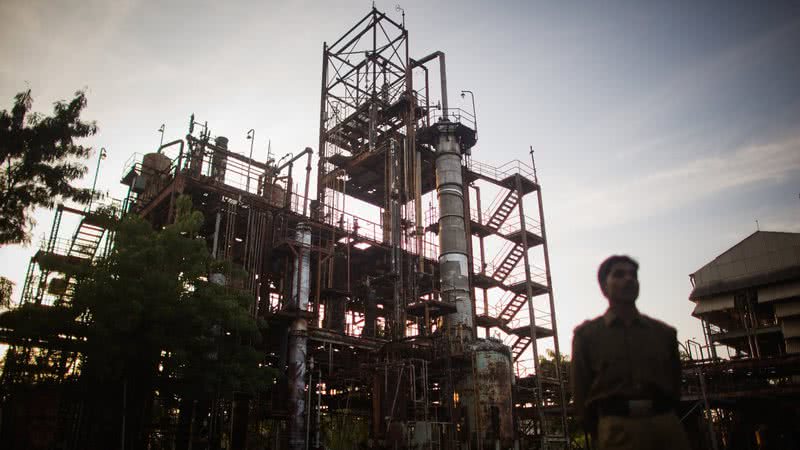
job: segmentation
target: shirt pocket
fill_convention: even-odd
[[[599,360],[598,381],[604,388],[627,385],[631,376],[629,363],[626,356],[618,354],[606,354]]]
[[[636,371],[637,384],[640,384],[644,387],[653,386],[664,389],[664,381],[669,375],[669,367],[665,355],[655,352],[642,355],[636,365]]]

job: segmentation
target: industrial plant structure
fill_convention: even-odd
[[[186,136],[132,161],[121,178],[131,194],[117,207],[125,213],[140,215],[157,229],[175,220],[176,197],[186,194],[204,217],[204,233],[211,255],[244,269],[247,279],[235,286],[226,274],[210,274],[217,281],[253,295],[251,314],[266,323],[262,348],[265,360],[283,374],[268,395],[246,399],[218,413],[224,415],[238,408],[248,412],[231,419],[230,448],[246,448],[248,439],[256,433],[273,448],[322,448],[332,428],[339,439],[352,434],[351,448],[492,449],[568,447],[567,396],[561,364],[541,365],[544,349],[553,349],[557,362],[560,358],[541,189],[534,165],[514,160],[497,168],[471,158],[478,139],[475,113],[452,107],[448,100],[446,61],[443,51],[416,58],[408,54],[409,37],[404,25],[374,9],[343,35],[323,48],[318,145],[277,161],[261,161],[244,156],[192,115]],[[113,247],[113,237],[98,212],[106,204],[83,210],[59,207],[50,239],[32,259],[21,302],[46,307],[68,301],[81,268]],[[11,332],[5,332],[12,351],[3,376],[6,383],[28,375],[26,368],[38,357],[57,358],[64,378],[80,357],[80,340],[59,335],[47,340],[13,340]],[[79,229],[66,241],[60,240],[60,217],[65,213],[79,216]]]
[[[683,401],[705,411],[706,418],[694,435],[699,443],[713,449],[796,448],[800,439],[800,409],[797,404],[800,399],[800,233],[756,231],[690,275],[692,289],[689,299],[695,303],[693,315],[702,321],[705,342],[687,341],[685,348]]]

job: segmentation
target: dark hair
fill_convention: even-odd
[[[612,255],[603,261],[600,265],[598,269],[598,281],[601,288],[604,288],[605,281],[610,271],[612,266],[617,263],[623,262],[630,263],[638,271],[639,266],[637,262],[629,256],[625,255]]]

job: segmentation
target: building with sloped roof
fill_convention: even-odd
[[[690,275],[692,289],[689,299],[695,303],[693,315],[702,321],[706,344],[688,341],[684,349],[687,357],[683,364],[683,388],[682,399],[688,411],[704,411],[702,416],[686,421],[696,448],[741,449],[764,448],[796,448],[800,442],[800,363],[800,233],[756,231]]]
[[[690,275],[693,288],[689,298],[696,304],[693,315],[702,320],[707,342],[715,355],[721,345],[730,349],[730,356],[769,357],[787,354],[800,353],[800,233],[756,231]]]

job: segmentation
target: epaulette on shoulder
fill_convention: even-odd
[[[585,321],[579,325],[573,330],[575,335],[583,334],[596,327],[601,320],[602,322],[602,315],[593,319],[590,319]]]
[[[662,321],[643,314],[642,314],[649,322],[655,326],[664,330],[665,331],[673,333],[677,333],[676,329],[670,325]]]

